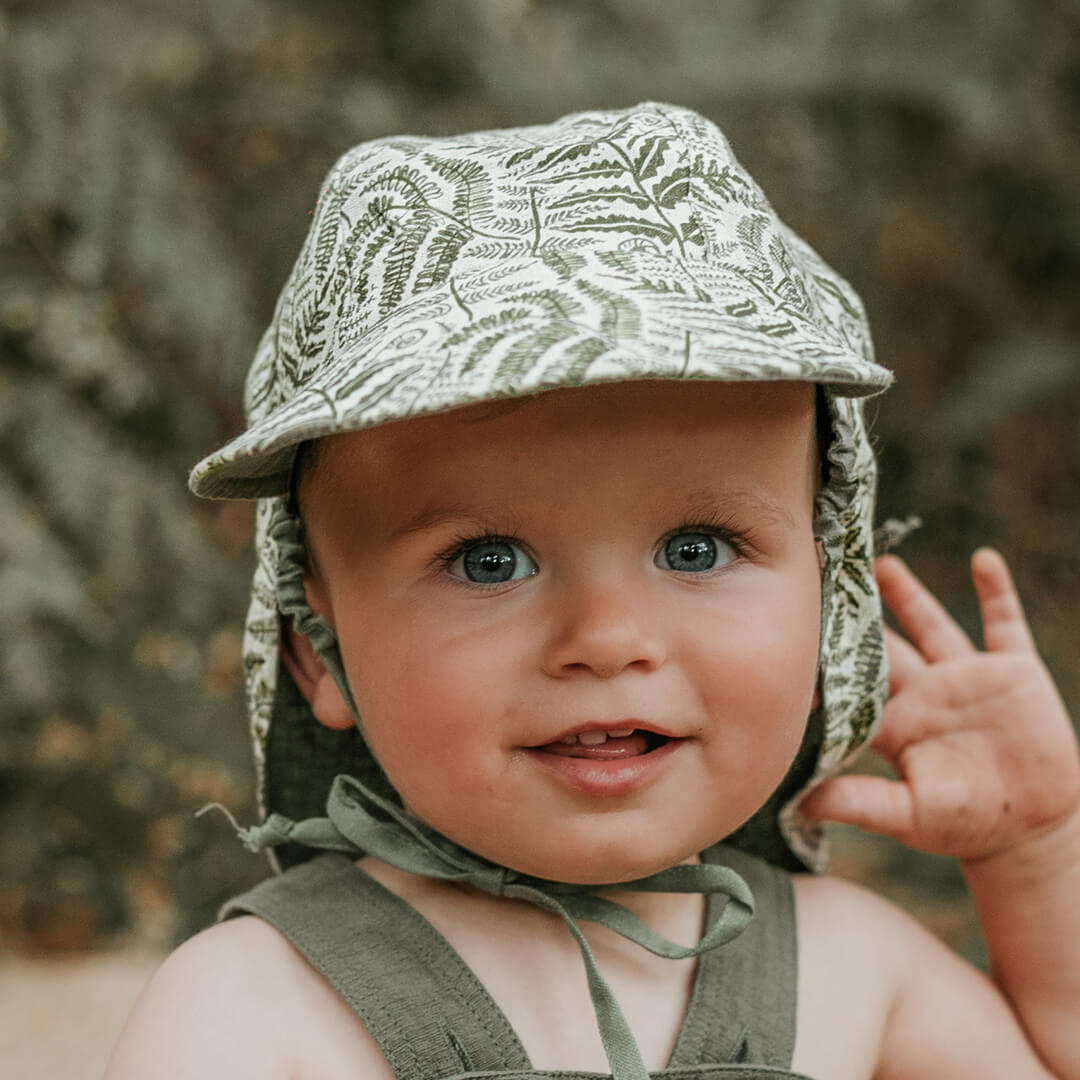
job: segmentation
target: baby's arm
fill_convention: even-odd
[[[377,1046],[340,996],[272,926],[254,917],[241,917],[216,925],[190,939],[168,958],[146,988],[129,1019],[111,1058],[104,1080],[292,1080],[301,1076],[390,1080],[389,1069]]]
[[[987,548],[974,554],[972,571],[983,620],[986,652],[978,652],[953,620],[897,557],[878,559],[877,574],[883,598],[911,642],[888,631],[891,697],[875,748],[895,767],[900,780],[848,775],[826,782],[803,807],[813,817],[850,823],[898,838],[913,848],[958,857],[974,898],[989,951],[992,973],[1036,1053],[1056,1077],[1080,1078],[1080,781],[1080,761],[1075,734],[1053,682],[1039,659],[1004,559]]]

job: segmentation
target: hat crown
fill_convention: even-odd
[[[708,350],[710,339],[761,350],[766,344],[860,358],[873,366],[871,345],[860,302],[851,288],[781,222],[759,187],[737,161],[717,126],[690,110],[649,103],[628,111],[580,113],[546,125],[441,138],[396,136],[359,145],[337,160],[322,187],[308,235],[275,311],[271,348],[261,349],[247,383],[249,420],[258,420],[322,381],[327,367],[342,356],[365,356],[367,365],[422,353],[466,353],[452,364],[459,376],[485,373],[491,389],[516,389],[524,369],[553,367],[536,388],[566,381],[569,368],[613,358],[620,348],[682,349],[687,334]]]

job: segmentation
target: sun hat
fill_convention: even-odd
[[[364,741],[362,716],[354,729],[334,732],[318,724],[279,658],[282,613],[308,635],[351,702],[332,629],[305,602],[303,528],[290,499],[296,448],[308,440],[498,399],[624,380],[808,381],[815,383],[827,435],[826,476],[816,500],[815,534],[822,563],[822,620],[819,666],[820,704],[811,715],[800,753],[781,788],[731,841],[783,867],[821,869],[825,858],[820,829],[798,816],[798,801],[812,786],[841,767],[867,741],[880,719],[887,681],[879,599],[873,577],[875,465],[861,400],[888,387],[892,375],[875,362],[866,315],[855,291],[780,219],[714,124],[690,110],[649,102],[630,109],[575,114],[546,125],[437,138],[404,136],[365,142],[341,156],[323,183],[310,230],[256,353],[246,386],[248,429],[197,465],[189,478],[194,493],[211,498],[256,498],[257,561],[244,644],[247,701],[255,745],[261,825],[241,832],[251,848],[272,848],[275,868],[286,867],[326,847],[360,854],[392,833],[426,867],[467,865],[482,886],[491,867],[409,816]]]
[[[247,695],[256,748],[261,810],[303,817],[322,808],[333,774],[359,769],[377,774],[358,732],[335,733],[316,725],[278,660],[278,546],[269,521],[284,512],[295,448],[305,440],[464,405],[563,387],[632,379],[809,380],[822,385],[831,426],[827,481],[820,495],[817,527],[824,558],[821,687],[820,743],[802,787],[836,770],[865,739],[879,716],[884,684],[879,605],[871,568],[875,464],[857,399],[885,389],[892,376],[876,362],[860,298],[810,247],[783,224],[713,122],[689,110],[650,102],[627,110],[574,114],[547,125],[438,138],[394,137],[361,144],[344,154],[329,171],[308,234],[252,363],[246,389],[248,430],[196,466],[189,481],[194,493],[213,498],[258,498],[256,572],[245,643]],[[785,843],[806,866],[821,866],[820,835],[788,807],[782,825]]]
[[[873,394],[887,387],[892,376],[875,363],[862,306],[853,290],[782,223],[714,125],[692,111],[645,104],[624,112],[577,114],[548,125],[443,138],[397,137],[361,144],[343,155],[327,176],[311,227],[251,368],[247,388],[248,430],[194,468],[191,489],[207,498],[285,495],[295,446],[303,440],[483,401],[563,387],[632,379],[813,380],[849,397]]]

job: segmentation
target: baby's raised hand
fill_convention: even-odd
[[[972,558],[972,575],[980,606],[986,649],[979,652],[955,621],[898,557],[886,556],[876,560],[875,571],[883,599],[909,640],[890,630],[885,631],[890,665],[890,692],[882,727],[872,747],[892,765],[899,779],[846,774],[826,781],[805,800],[801,809],[810,817],[852,824],[894,837],[913,848],[973,861],[1009,852],[1068,823],[1080,826],[1080,755],[1072,725],[1051,678],[1038,655],[1005,560],[994,550],[983,547]]]

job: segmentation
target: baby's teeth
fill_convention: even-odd
[[[609,735],[602,731],[588,731],[579,733],[578,740],[581,745],[588,746],[597,746],[605,743]]]
[[[632,735],[635,729],[630,728],[605,731],[589,731],[562,737],[558,742],[568,745],[600,746],[610,738],[623,738]]]

